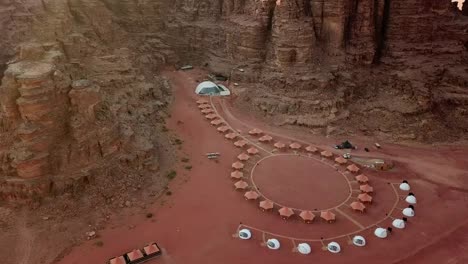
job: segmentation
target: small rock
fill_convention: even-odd
[[[90,232],[86,232],[86,235],[88,240],[96,237],[96,232],[94,231],[88,231]]]
[[[131,206],[131,202],[130,201],[126,201],[125,204],[126,207],[130,207]]]
[[[146,216],[148,218],[152,218],[153,216],[153,214],[151,213],[147,213]]]
[[[47,216],[42,217],[43,220],[49,220],[49,217]]]

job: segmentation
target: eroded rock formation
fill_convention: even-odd
[[[164,89],[151,83],[162,81],[153,76],[157,67],[165,63],[207,65],[214,71],[229,75],[233,81],[241,84],[240,89],[232,87],[237,97],[236,104],[245,105],[278,123],[304,126],[325,134],[358,133],[397,139],[450,140],[465,136],[468,127],[466,110],[468,102],[467,79],[468,20],[466,2],[461,12],[450,1],[426,0],[204,0],[140,1],[76,0],[62,1],[54,0],[18,2],[11,0],[0,4],[0,31],[6,33],[0,41],[0,68],[6,68],[0,91],[2,110],[2,175],[9,183],[4,186],[3,193],[30,196],[51,189],[50,181],[56,186],[67,186],[66,179],[89,179],[91,163],[112,158],[132,144],[137,157],[131,155],[124,159],[148,159],[152,145],[145,121],[134,114],[149,115],[166,104]],[[24,179],[41,186],[22,195]],[[134,97],[135,93],[146,100],[144,104]],[[139,124],[137,131],[130,124]],[[19,51],[12,61],[15,48]]]

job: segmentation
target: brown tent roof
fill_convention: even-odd
[[[248,183],[242,180],[239,181],[234,184],[236,189],[240,189],[244,190],[249,186]]]
[[[268,142],[272,140],[273,139],[272,137],[268,135],[265,135],[261,137],[260,136],[259,141],[264,142]]]
[[[234,169],[240,169],[244,168],[244,164],[238,161],[237,161],[233,163],[232,166]]]
[[[354,178],[359,182],[362,183],[367,183],[369,179],[368,178],[366,175],[362,174],[359,175]]]
[[[312,211],[310,211],[304,210],[306,211],[302,211],[299,215],[304,221],[309,222],[313,221],[315,217],[315,216]]]
[[[327,221],[332,221],[336,219],[336,215],[330,211],[322,211],[320,215],[321,218]]]
[[[340,157],[335,158],[335,162],[337,162],[339,164],[343,164],[347,163],[347,160],[340,156]]]
[[[128,257],[130,261],[139,260],[137,259],[143,258],[143,254],[142,253],[139,249],[136,249],[131,252],[127,253],[127,257]]]
[[[365,193],[372,193],[373,191],[373,187],[369,186],[371,185],[366,184],[365,185],[361,185],[360,188],[361,191]]]
[[[352,202],[351,205],[350,205],[353,210],[364,212],[364,211],[366,207],[363,203],[355,201],[356,202]]]
[[[253,155],[258,153],[260,151],[256,148],[254,147],[252,147],[248,149],[247,152],[248,154],[252,154]]]
[[[231,174],[231,176],[232,178],[239,179],[243,177],[243,172],[239,171],[233,171]]]
[[[246,199],[250,200],[254,200],[258,199],[259,195],[257,192],[253,191],[249,191],[245,193],[244,196]]]
[[[216,126],[224,123],[223,122],[221,119],[216,119],[210,122],[211,124]]]
[[[237,141],[233,144],[237,147],[244,147],[248,142],[244,140],[239,140]]]
[[[351,172],[356,173],[360,170],[359,167],[354,164],[350,164],[352,165],[347,166],[347,170]]]
[[[259,204],[259,207],[265,210],[269,210],[273,208],[274,207],[274,203],[268,200],[263,200],[265,201],[261,201]]]
[[[110,264],[126,264],[126,262],[123,256],[119,256],[119,257],[114,258],[110,260]]]
[[[238,154],[237,158],[242,161],[246,161],[251,157],[247,154],[245,153],[243,153],[239,155]]]
[[[322,156],[327,157],[332,157],[333,155],[334,154],[329,151],[322,151],[321,154]]]
[[[288,146],[292,149],[300,149],[302,147],[301,144],[295,142],[291,144]]]
[[[144,251],[147,255],[154,254],[160,252],[160,250],[158,246],[155,244],[153,243],[149,245],[145,247],[144,246]]]
[[[198,108],[203,109],[211,108],[211,105],[209,104],[200,104],[198,107]]]
[[[237,134],[235,133],[229,133],[225,135],[225,138],[229,139],[233,139],[237,137]]]
[[[318,150],[316,147],[312,146],[307,146],[306,149],[307,152],[317,152]]]
[[[363,194],[359,194],[358,197],[359,201],[364,202],[372,202],[372,196],[370,196],[370,195],[366,193],[361,193]]]
[[[203,109],[201,112],[204,114],[207,114],[215,112],[214,111],[214,110],[210,108],[205,108],[207,109]]]
[[[263,133],[263,131],[259,129],[255,128],[249,131],[250,136],[251,135],[258,135]]]
[[[283,207],[278,210],[278,211],[280,215],[281,216],[287,218],[292,217],[290,216],[294,215],[294,211],[290,208],[286,207]]]
[[[230,128],[227,126],[221,126],[216,129],[220,132],[224,132],[223,133],[229,130]]]
[[[211,120],[219,117],[217,116],[219,115],[217,115],[213,113],[210,114],[206,115],[205,114],[205,118]]]
[[[198,105],[199,104],[205,104],[209,102],[205,99],[200,99],[196,101]]]
[[[276,142],[274,145],[275,148],[279,149],[283,149],[285,146],[285,144],[281,142]]]

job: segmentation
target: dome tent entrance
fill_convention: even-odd
[[[205,81],[201,83],[196,87],[195,93],[199,95],[227,96],[230,95],[230,91],[224,86],[220,84],[217,84],[213,82],[209,81]]]

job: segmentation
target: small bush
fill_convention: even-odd
[[[163,132],[167,132],[170,130],[165,126],[163,126],[162,129]]]
[[[105,244],[101,241],[96,241],[94,244],[99,247],[101,247]]]
[[[181,145],[183,143],[182,140],[181,140],[177,138],[175,139],[174,140],[174,144],[179,145]]]
[[[174,170],[170,170],[172,171],[168,172],[167,176],[166,174],[167,178],[169,178],[171,180],[175,178],[177,174],[178,173]]]
[[[166,194],[168,196],[172,195],[172,192],[171,191],[167,191]]]
[[[188,165],[184,167],[186,170],[191,170],[192,169],[192,165]]]
[[[182,157],[181,162],[185,163],[189,162],[189,159],[187,158],[183,158]]]
[[[147,213],[146,216],[148,218],[152,218],[153,216],[153,214],[151,213]]]

